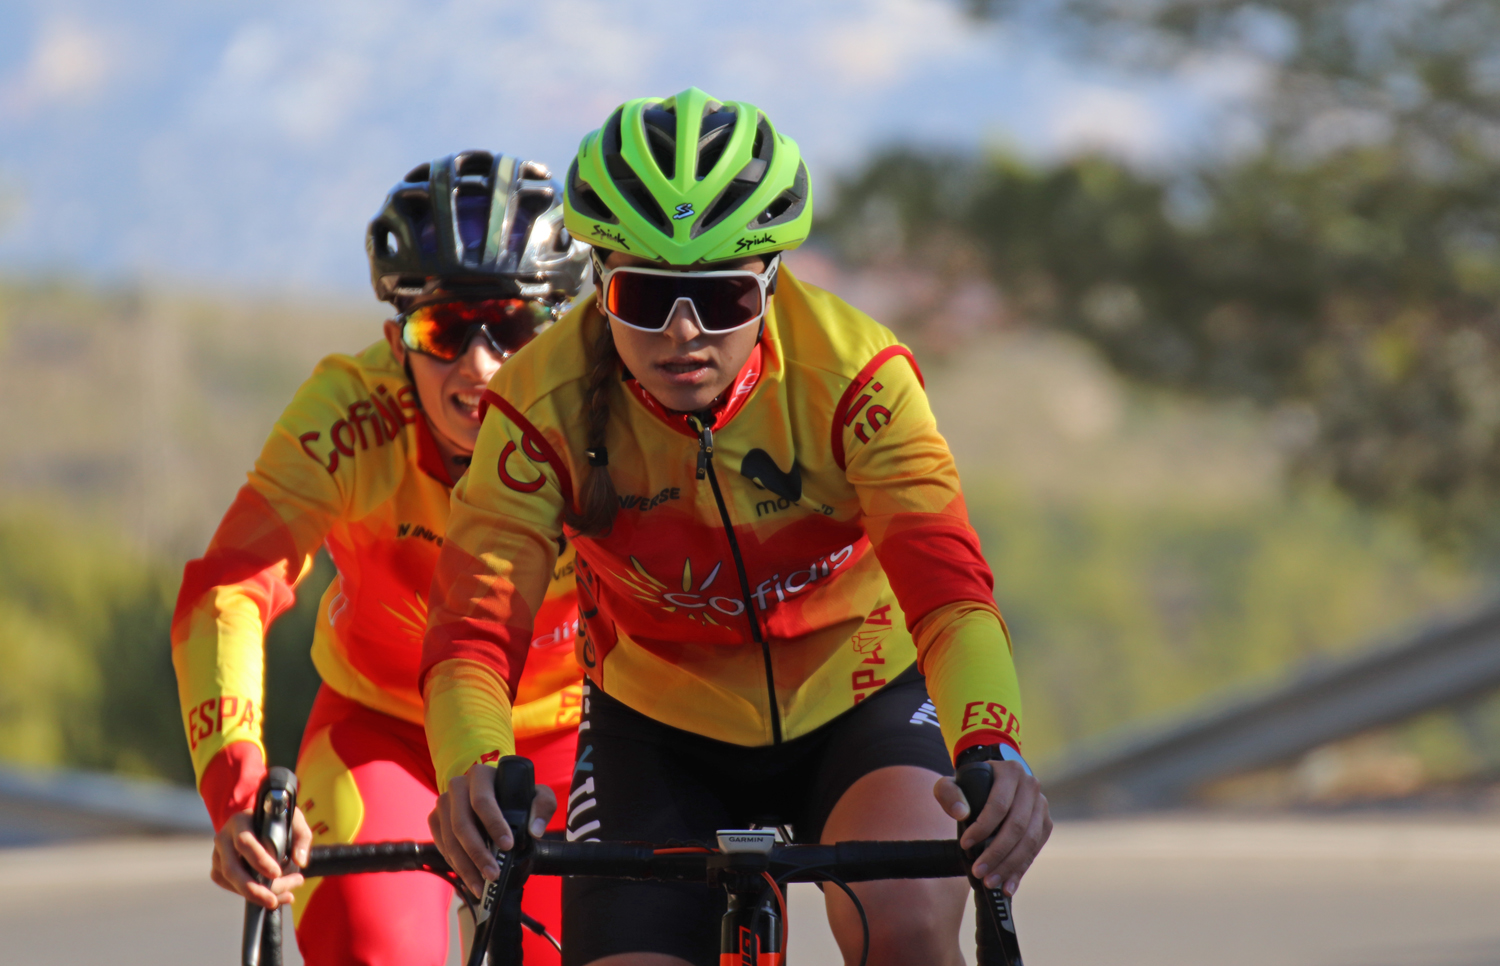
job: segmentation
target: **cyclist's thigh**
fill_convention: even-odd
[[[298,761],[301,803],[318,845],[391,840],[430,840],[426,819],[436,799],[422,728],[332,696],[321,693]],[[299,948],[309,966],[360,964],[371,966],[437,966],[446,960],[449,910],[454,891],[445,881],[426,873],[412,872],[328,877],[310,880],[297,893],[293,911]]]
[[[953,774],[953,768],[923,679],[913,666],[879,691],[836,719],[830,726],[811,787],[803,799],[801,812],[796,815],[798,841],[824,841],[823,828],[838,802],[862,777],[891,766],[909,766],[934,772],[933,783],[940,776]],[[950,826],[939,837],[950,837],[954,832]],[[936,807],[929,785],[926,799]]]
[[[842,717],[833,729],[814,788],[808,822],[822,841],[931,839],[953,837],[954,819],[944,814],[931,792],[938,778],[953,771],[922,679],[908,672]],[[967,888],[963,879],[862,882],[855,887],[869,920],[870,964],[921,962],[935,964],[960,963],[957,939]],[[829,919],[847,961],[858,959],[865,932],[857,911],[841,891],[824,888]]]
[[[571,791],[566,801],[568,840],[633,840],[690,843],[712,842],[716,829],[731,825],[724,803],[672,747],[685,733],[657,723],[586,685],[585,709]],[[564,882],[565,966],[582,966],[609,955],[639,952],[676,956],[698,966],[717,966],[719,918],[723,909],[722,891],[690,883],[656,883],[572,877]]]

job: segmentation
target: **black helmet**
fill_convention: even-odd
[[[588,269],[588,246],[573,240],[564,227],[560,190],[545,164],[482,151],[466,151],[415,167],[391,191],[367,229],[366,248],[376,297],[402,307],[437,290],[463,290],[473,297],[522,297],[561,302],[576,296]]]

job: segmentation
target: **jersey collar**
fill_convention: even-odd
[[[445,460],[433,436],[425,414],[419,411],[414,424],[417,438],[417,460],[419,468],[431,477],[451,489],[454,484]]]
[[[762,344],[757,342],[746,362],[729,387],[710,404],[709,413],[713,417],[709,428],[721,429],[742,409],[761,379],[763,368]],[[689,420],[690,414],[667,409],[657,399],[644,389],[628,370],[624,370],[624,383],[626,388],[646,409],[671,428],[696,440],[699,434]]]

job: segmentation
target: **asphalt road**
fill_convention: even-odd
[[[1491,966],[1500,962],[1500,822],[1494,820],[1300,820],[1245,822],[1187,818],[1063,824],[1017,897],[1017,919],[1028,966],[1425,966]],[[207,840],[137,839],[0,851],[0,964],[23,966],[60,963],[163,964],[234,964],[243,905],[207,882]],[[821,897],[812,887],[796,887],[792,901],[789,963],[806,965],[838,962],[821,913]]]

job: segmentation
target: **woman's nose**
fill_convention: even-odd
[[[458,361],[465,374],[476,376],[482,381],[487,382],[498,370],[505,357],[496,352],[487,339],[481,334],[476,333],[469,343],[464,353]]]
[[[675,342],[685,343],[697,338],[703,331],[702,324],[692,300],[686,297],[680,297],[675,302],[669,315],[665,331]]]

